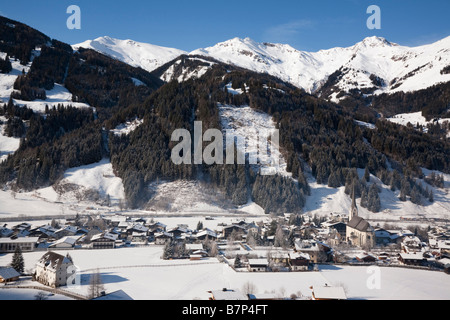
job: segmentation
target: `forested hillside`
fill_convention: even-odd
[[[395,190],[401,190],[400,199],[420,204],[426,199],[432,201],[433,195],[415,179],[424,178],[420,167],[450,173],[450,142],[439,135],[427,134],[379,119],[362,103],[363,109],[345,102],[340,105],[321,99],[272,76],[257,73],[217,62],[183,58],[177,64],[179,69],[173,68],[175,77],[185,69],[205,68],[201,77],[193,77],[186,81],[165,83],[158,78],[171,67],[171,62],[152,73],[133,67],[91,50],[81,49],[73,52],[68,45],[49,38],[16,22],[4,19],[0,23],[2,42],[0,50],[26,63],[33,61],[29,72],[18,76],[15,85],[16,90],[8,103],[0,108],[0,115],[7,118],[6,133],[21,139],[20,149],[0,165],[0,182],[16,190],[31,190],[57,183],[67,169],[98,162],[105,157],[110,158],[116,175],[122,178],[128,206],[132,208],[144,208],[153,195],[148,185],[156,181],[198,180],[226,196],[237,206],[245,204],[251,199],[269,213],[301,212],[306,200],[311,191],[307,181],[307,172],[311,171],[313,178],[319,183],[334,188],[345,186],[347,194],[354,189],[363,206],[374,212],[380,210],[379,188],[368,180],[370,173]],[[249,105],[252,109],[270,115],[280,132],[281,152],[287,164],[286,170],[290,175],[262,176],[252,165],[223,164],[175,165],[171,159],[171,152],[176,143],[170,141],[174,129],[187,129],[193,134],[194,121],[203,121],[203,133],[208,129],[223,129],[219,113],[219,104],[234,106]],[[72,102],[86,102],[91,108],[77,108],[70,106],[57,106],[40,113],[14,103],[14,99],[29,101],[46,99],[46,91],[51,90],[56,83],[63,85],[73,95]],[[379,98],[379,105],[391,110],[390,103],[400,110],[430,109],[430,116],[442,111],[432,104],[427,105],[427,95],[438,94],[445,100],[448,83],[421,94],[421,101],[405,94]],[[117,135],[110,131],[123,123],[137,119],[143,120],[142,124],[128,134]],[[363,126],[354,119],[372,121],[376,127]],[[366,170],[361,180],[356,169]],[[1,71],[8,73],[6,61]],[[39,53],[32,54],[39,46]]]

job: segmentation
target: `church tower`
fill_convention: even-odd
[[[358,209],[356,203],[355,191],[355,187],[353,185],[352,198],[352,203],[351,208],[349,214],[349,220],[350,222],[353,218],[358,216]]]

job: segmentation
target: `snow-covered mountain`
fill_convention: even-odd
[[[88,40],[82,43],[76,44],[72,46],[76,51],[79,48],[92,49],[128,64],[135,67],[140,67],[145,70],[150,72],[156,69],[162,65],[187,52],[178,49],[163,47],[150,44],[137,42],[132,40],[119,40],[106,36],[92,40]]]
[[[351,47],[343,48],[335,48],[313,52],[300,51],[286,44],[259,43],[247,38],[243,39],[235,38],[208,48],[195,50],[190,54],[210,56],[217,60],[255,71],[270,74],[288,82],[309,92],[315,92],[320,89],[330,76],[340,70],[339,74],[334,84],[341,91],[347,92],[352,89],[372,88],[375,94],[413,91],[423,89],[438,83],[450,81],[450,74],[446,74],[441,71],[450,64],[450,37],[429,45],[411,48],[392,43],[383,38],[377,37],[369,37]],[[337,94],[330,98],[336,98]]]
[[[286,44],[258,43],[249,38],[236,38],[205,48],[195,50],[189,53],[190,56],[204,56],[222,62],[258,72],[272,75],[312,93],[320,93],[325,97],[337,102],[343,94],[355,88],[369,94],[394,93],[400,91],[409,92],[424,89],[436,84],[450,81],[450,74],[442,71],[450,65],[450,36],[432,44],[416,47],[409,47],[398,45],[380,37],[370,37],[350,47],[340,47],[314,52],[300,51]],[[95,39],[72,46],[76,49],[80,47],[91,48],[134,66],[138,66],[148,71],[152,71],[183,54],[187,54],[185,51],[136,42],[131,40],[120,40],[106,37]],[[320,91],[326,82],[330,88],[325,92]]]

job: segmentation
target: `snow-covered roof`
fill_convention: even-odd
[[[0,267],[0,278],[4,278],[2,279],[7,280],[18,277],[21,275],[13,268],[9,267]]]
[[[74,237],[66,236],[54,242],[51,246],[55,246],[62,243],[67,244],[73,246],[80,237]]]
[[[210,291],[215,300],[248,300],[248,297],[241,292],[237,289],[225,289],[221,290],[218,290]]]
[[[118,237],[118,235],[117,234],[107,233],[102,233],[94,235],[91,239],[91,241],[94,241],[100,239],[107,239],[112,241],[116,241]]]
[[[329,300],[327,299],[338,300],[346,300],[347,298],[346,294],[343,288],[341,287],[337,287],[326,286],[322,287],[313,287],[313,295],[314,299],[324,299]]]
[[[0,238],[0,243],[34,243],[38,242],[39,238],[37,237],[26,237],[24,238],[11,239],[9,238]]]
[[[267,259],[248,259],[248,262],[250,266],[257,265],[267,266],[268,264],[268,263]]]
[[[60,268],[62,264],[72,264],[72,263],[69,258],[66,257],[61,255],[54,252],[48,252],[43,256],[39,260],[37,264],[48,269],[55,270],[55,271],[59,269]]]

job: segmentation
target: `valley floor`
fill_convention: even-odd
[[[124,248],[109,250],[76,250],[68,251],[80,271],[82,285],[75,287],[61,288],[77,293],[87,295],[90,276],[98,269],[107,293],[122,290],[135,300],[191,300],[195,299],[206,300],[210,297],[208,291],[229,288],[241,289],[248,281],[256,287],[257,293],[274,293],[279,296],[302,295],[305,299],[311,296],[310,286],[338,285],[344,287],[349,299],[380,300],[450,300],[450,277],[443,272],[387,267],[379,267],[379,288],[371,289],[370,283],[373,273],[369,267],[359,266],[321,265],[318,272],[302,272],[262,273],[236,272],[225,263],[220,263],[215,257],[200,261],[175,260],[171,261],[161,260],[162,246],[151,246],[139,248]],[[0,287],[0,300],[15,299],[33,299],[34,295],[27,289],[7,289]],[[44,252],[24,253],[25,269],[31,269]],[[0,265],[9,264],[12,254],[0,255]],[[26,279],[24,285],[36,285],[36,283]],[[66,251],[58,252],[65,255]]]

